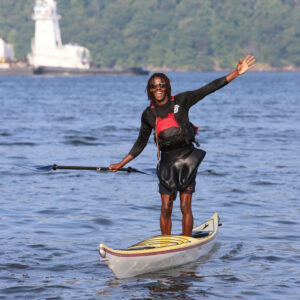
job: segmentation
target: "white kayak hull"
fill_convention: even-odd
[[[194,229],[193,232],[205,232],[207,235],[195,238],[175,235],[164,235],[151,238],[123,250],[114,250],[100,243],[100,253],[104,260],[115,275],[119,279],[132,277],[146,273],[150,273],[186,264],[196,260],[210,252],[215,243],[218,229],[218,216],[216,213],[211,219]]]

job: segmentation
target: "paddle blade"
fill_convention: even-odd
[[[46,166],[37,166],[36,169],[38,171],[44,172],[48,172],[53,170],[53,165],[50,165]]]
[[[144,172],[131,167],[127,167],[129,168],[122,168],[118,171],[136,172],[134,173],[148,174]]]
[[[52,170],[53,170],[53,166],[52,165],[44,166],[27,166],[19,164],[16,164],[16,166],[29,170],[33,171],[48,172]]]

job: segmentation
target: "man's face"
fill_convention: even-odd
[[[151,85],[150,86],[150,91],[154,96],[155,99],[157,103],[160,103],[164,101],[166,97],[166,89],[167,87],[165,82],[159,77],[154,77]]]

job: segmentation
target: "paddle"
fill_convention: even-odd
[[[61,166],[54,164],[53,165],[41,166],[37,166],[33,168],[38,171],[48,172],[54,170],[60,170],[58,169],[65,170],[85,170],[104,171],[109,171],[111,170],[107,167],[103,167],[83,166]],[[148,174],[144,172],[131,167],[127,167],[129,168],[121,168],[117,171],[122,171],[130,173],[135,173]],[[32,171],[32,168],[17,164],[17,166],[28,169],[31,169]]]
[[[42,171],[46,171],[57,170],[61,169],[62,170],[86,170],[105,171],[109,171],[111,170],[107,167],[102,167],[84,166],[61,166],[54,164],[52,165],[37,167],[37,170]],[[145,174],[147,173],[143,172],[131,167],[127,167],[129,168],[121,168],[117,171],[122,171],[130,173],[140,173]]]

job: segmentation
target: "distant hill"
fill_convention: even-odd
[[[77,43],[88,48],[91,52],[94,65],[110,67],[119,66],[127,67],[136,66],[143,66],[151,68],[202,70],[216,70],[233,67],[239,58],[249,53],[255,55],[261,68],[300,68],[300,0],[221,0],[215,1],[199,0],[58,0],[58,12],[62,17],[60,24],[63,43]],[[30,50],[30,45],[34,32],[34,23],[31,17],[35,0],[0,0],[0,35],[8,42],[14,45],[16,58],[24,58]]]

